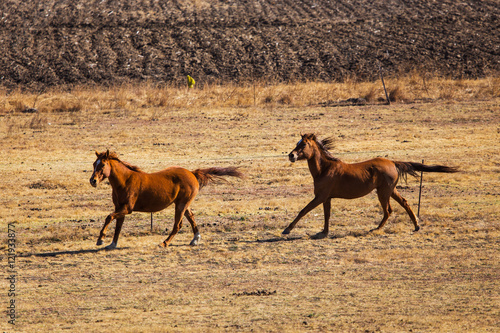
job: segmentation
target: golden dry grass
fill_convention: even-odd
[[[379,104],[385,101],[385,94],[381,82],[360,82],[354,78],[341,83],[330,83],[314,82],[291,84],[272,84],[272,82],[257,82],[253,84],[241,86],[229,85],[202,85],[193,89],[181,88],[150,83],[139,85],[125,85],[101,89],[93,87],[78,86],[64,89],[58,88],[41,93],[24,93],[20,91],[9,92],[0,90],[0,115],[35,108],[44,113],[50,112],[75,114],[82,110],[86,111],[119,110],[132,113],[139,111],[143,115],[149,115],[152,120],[158,119],[168,110],[179,108],[199,107],[204,108],[235,107],[241,108],[250,107],[261,107],[292,106],[299,107],[341,103],[351,98],[363,98],[370,104]],[[415,72],[407,76],[395,78],[385,78],[388,94],[392,102],[430,102],[443,101],[450,102],[483,100],[500,97],[500,80],[497,76],[474,80],[457,80],[429,77]]]
[[[0,175],[0,218],[3,225],[16,221],[18,331],[106,331],[114,328],[125,332],[188,331],[417,331],[422,332],[495,331],[500,324],[499,246],[500,232],[498,222],[500,177],[499,172],[500,104],[497,79],[461,82],[431,79],[415,77],[386,82],[389,89],[399,87],[399,102],[388,105],[347,106],[333,107],[329,103],[370,95],[374,102],[383,94],[378,83],[312,84],[257,86],[254,100],[253,87],[204,87],[190,90],[148,85],[101,89],[79,88],[68,92],[54,91],[39,96],[14,92],[0,96]],[[383,231],[368,233],[382,218],[375,193],[358,200],[333,200],[331,235],[322,241],[309,238],[322,228],[322,208],[317,208],[304,218],[288,238],[281,237],[281,232],[313,195],[311,179],[305,162],[290,164],[285,157],[299,139],[299,133],[311,131],[337,139],[334,154],[349,163],[377,156],[461,167],[458,175],[425,174],[421,209],[422,231],[413,234],[409,217],[393,202],[394,214]],[[102,251],[94,245],[104,218],[112,209],[109,184],[94,189],[88,183],[94,158],[94,150],[115,149],[124,160],[151,172],[173,164],[189,168],[237,165],[248,175],[246,179],[205,187],[192,206],[203,236],[200,247],[188,247],[192,234],[186,225],[167,250],[157,247],[173,224],[172,208],[156,214],[154,232],[149,231],[149,214],[135,213],[126,218],[117,251]],[[416,212],[418,197],[418,180],[410,179],[399,188]],[[7,231],[3,227],[1,261],[5,262]],[[1,329],[12,330],[5,317],[1,317]],[[38,113],[24,112],[34,106]]]

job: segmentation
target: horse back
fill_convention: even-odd
[[[190,171],[184,168],[180,167],[170,167],[158,172],[152,173],[148,175],[148,186],[152,188],[156,188],[160,187],[160,190],[166,190],[171,192],[182,193],[188,196],[196,195],[199,189],[199,185],[197,180],[194,174]]]
[[[395,185],[399,177],[397,169],[394,162],[388,159],[378,157],[366,161],[352,164],[351,165],[353,169],[357,170],[357,171],[363,179],[363,181],[371,182],[376,187],[387,185]]]
[[[140,184],[136,190],[138,191],[137,200],[134,206],[134,210],[139,211],[158,211],[164,209],[173,203],[182,202],[186,203],[192,201],[198,192],[199,188],[198,182],[196,178],[189,170],[179,167],[170,167],[161,171],[153,173],[144,173],[138,174]]]
[[[349,199],[361,197],[369,193],[377,188],[388,186],[395,186],[398,178],[398,172],[393,162],[387,159],[381,158],[375,158],[366,161],[354,163],[346,163],[342,162],[336,163],[336,166],[332,168],[325,180],[319,186],[324,187],[325,183],[329,183],[328,186],[330,189],[330,197],[342,198]]]

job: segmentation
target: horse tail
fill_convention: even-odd
[[[240,172],[237,167],[224,167],[226,168],[218,167],[211,167],[213,168],[201,169],[196,169],[193,173],[197,179],[200,187],[200,189],[209,183],[214,181],[221,180],[225,180],[221,177],[226,176],[230,176],[239,178],[243,178],[243,173]]]
[[[419,176],[417,171],[424,172],[432,172],[451,173],[459,172],[458,168],[445,166],[441,165],[425,165],[421,163],[409,162],[403,162],[395,161],[394,163],[398,171],[399,175],[404,177],[406,179],[407,174],[417,177]]]

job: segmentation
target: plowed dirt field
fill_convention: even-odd
[[[10,88],[20,86],[38,89],[59,84],[114,84],[126,81],[147,80],[172,84],[184,83],[185,75],[190,74],[200,83],[243,82],[255,79],[287,81],[306,80],[338,81],[350,77],[368,79],[377,78],[380,64],[386,72],[394,74],[415,69],[436,75],[474,78],[497,74],[500,69],[500,6],[497,0],[473,1],[395,1],[342,0],[336,1],[296,0],[228,1],[207,0],[189,1],[120,0],[45,1],[4,0],[0,5],[0,84]]]

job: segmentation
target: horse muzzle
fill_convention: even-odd
[[[92,176],[89,181],[90,181],[91,186],[96,187],[97,187],[97,181],[94,176]]]
[[[293,152],[292,152],[288,155],[290,162],[295,163],[293,162],[297,161],[297,155]]]

